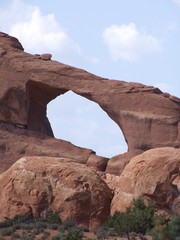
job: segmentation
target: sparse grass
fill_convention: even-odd
[[[59,225],[57,224],[50,224],[49,227],[49,229],[56,230],[58,230]]]
[[[20,233],[16,232],[15,231],[12,235],[11,234],[12,238],[16,239],[20,239],[21,237]]]
[[[11,227],[7,227],[9,228],[5,228],[1,230],[1,236],[10,236],[14,231],[15,230]]]
[[[115,233],[113,229],[103,226],[99,227],[97,227],[94,232],[97,236],[98,239],[107,239],[111,236],[115,236]]]
[[[109,217],[109,219],[105,226],[97,227],[94,233],[97,235],[93,235],[92,233],[88,234],[89,230],[88,228],[78,226],[76,222],[72,218],[62,223],[50,223],[48,219],[35,219],[29,220],[24,217],[19,216],[12,219],[5,220],[3,223],[0,223],[0,240],[19,240],[17,239],[26,240],[65,240],[93,240],[97,239],[102,240],[110,238],[115,240],[118,236],[121,229],[123,224],[127,227],[130,222],[124,221],[122,222],[120,217],[125,216],[120,213],[117,213],[113,216]],[[179,227],[180,219],[179,217],[174,217],[171,222],[164,222],[158,217],[159,222],[157,222],[152,230],[151,234],[154,240],[160,240],[162,235],[166,234],[168,236],[172,237],[172,240],[179,240],[180,231]],[[140,216],[142,220],[141,223],[145,225],[144,214],[149,213],[145,211],[148,206],[145,206],[143,202],[138,200],[134,202],[134,205],[130,208],[128,208],[126,213],[122,213],[128,215],[138,217]],[[128,229],[129,233],[128,234],[129,239],[133,240],[138,239],[144,240],[147,238],[141,232],[139,233],[132,230],[137,228],[132,228],[133,225],[130,225],[131,229]],[[143,215],[139,214],[141,208],[143,211]],[[94,239],[89,238],[85,236],[93,236]],[[141,224],[139,223],[137,227],[140,228]],[[112,229],[115,223],[116,228]],[[151,221],[151,212],[150,210],[150,216]],[[135,224],[138,220],[136,218]],[[123,237],[126,234],[122,234]],[[171,240],[171,238],[166,239]],[[134,224],[134,220],[132,223]],[[54,236],[51,235],[54,234]]]
[[[63,225],[64,230],[69,230],[73,228],[77,227],[77,224],[74,219],[70,219],[68,220],[63,222],[62,227]]]

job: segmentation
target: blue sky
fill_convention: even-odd
[[[0,30],[14,36],[18,37],[27,52],[34,53],[52,53],[53,59],[77,67],[82,68],[90,72],[103,77],[130,82],[139,82],[148,85],[157,86],[162,90],[176,96],[180,97],[180,69],[179,65],[180,61],[180,0],[96,0],[4,0],[0,0]],[[68,140],[76,145],[93,149],[99,155],[111,157],[127,150],[127,146],[120,131],[118,126],[102,111],[98,105],[89,101],[70,92],[64,95],[59,97],[48,105],[48,116],[52,125],[55,136],[62,139]]]

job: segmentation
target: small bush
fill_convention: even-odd
[[[5,228],[1,230],[1,236],[10,236],[14,231],[15,230],[11,227],[7,228]]]
[[[27,221],[28,219],[26,215],[17,215],[13,218],[12,219],[13,224],[16,223],[23,223]]]
[[[12,236],[12,238],[16,239],[20,239],[21,237],[21,236],[18,232],[14,232],[11,236]]]
[[[149,234],[151,235],[153,240],[180,240],[180,216],[174,216],[170,222],[162,222],[160,218],[156,217],[155,220],[155,225],[153,229],[151,230]]]
[[[49,216],[48,217],[48,222],[51,224],[62,224],[62,220],[60,218],[58,214],[53,214]]]
[[[23,233],[21,239],[22,240],[34,240],[34,237],[33,236],[29,236],[29,234],[24,232]]]
[[[40,233],[39,229],[35,229],[32,233],[34,236],[38,235]]]
[[[48,223],[46,222],[38,222],[40,221],[36,222],[34,225],[34,228],[43,229],[47,229],[48,225]]]
[[[132,207],[126,208],[126,212],[120,212],[116,211],[113,216],[109,216],[108,220],[105,224],[105,226],[113,228],[115,228],[115,229],[119,236],[127,235],[128,239],[130,239],[129,234],[131,232],[140,233],[144,235],[149,229],[152,229],[153,225],[154,207],[153,203],[151,202],[150,201],[147,207],[143,201],[144,200],[138,199],[132,201]]]
[[[65,236],[64,234],[60,232],[60,233],[57,234],[52,237],[51,240],[64,240]]]
[[[114,236],[115,234],[114,230],[103,226],[101,227],[96,227],[95,231],[94,232],[97,236],[98,239],[106,239],[110,236]]]
[[[53,230],[58,230],[59,225],[57,224],[51,224],[50,223],[49,228]]]
[[[6,228],[12,226],[12,220],[8,219],[4,220],[6,221],[0,222],[0,228]]]
[[[58,228],[58,231],[62,233],[66,230],[64,228],[61,224]]]
[[[73,229],[69,231],[65,236],[64,240],[82,240],[83,238],[83,234],[81,230],[79,229]]]
[[[62,225],[65,230],[69,230],[75,227],[77,227],[77,223],[74,221],[76,220],[70,219],[66,221],[64,221]]]
[[[46,231],[45,231],[42,236],[41,239],[42,240],[47,240],[50,235],[50,233]]]
[[[89,228],[85,227],[80,227],[81,231],[85,232],[89,232]]]

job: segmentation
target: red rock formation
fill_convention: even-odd
[[[169,214],[172,212],[176,212],[180,214],[180,153],[180,149],[170,148],[158,148],[156,149],[149,150],[144,153],[133,158],[123,171],[120,177],[116,177],[116,181],[115,195],[112,201],[111,208],[111,213],[114,213],[114,211],[124,211],[127,206],[128,208],[134,198],[140,197],[145,199],[145,200],[149,199],[153,200],[158,210],[164,213]],[[111,180],[109,185],[113,185]],[[108,184],[108,178],[107,181]]]
[[[11,218],[18,214],[26,214],[32,217],[36,217],[45,216],[54,212],[59,214],[63,221],[70,219],[75,219],[78,224],[88,227],[92,229],[96,226],[103,225],[109,214],[112,195],[111,191],[106,184],[95,172],[82,164],[72,163],[72,159],[62,158],[40,157],[24,157],[19,160],[0,176],[0,222],[5,217]]]
[[[29,131],[12,126],[4,123],[0,123],[0,157],[0,173],[6,170],[18,159],[23,156],[39,156],[60,157],[71,158],[71,161],[83,164],[85,164],[90,167],[100,171],[104,171],[106,167],[108,159],[106,158],[95,155],[93,151],[88,149],[77,147],[69,142],[62,140],[49,137],[37,132]]]
[[[1,32],[0,37],[0,115],[1,127],[4,122],[17,127],[27,129],[26,131],[34,131],[42,133],[49,136],[53,136],[52,130],[46,115],[46,108],[48,103],[57,96],[65,93],[70,90],[99,104],[100,106],[109,116],[113,120],[118,124],[122,131],[128,146],[128,154],[114,158],[108,162],[106,171],[112,173],[119,175],[123,169],[123,165],[118,162],[123,158],[125,162],[132,157],[149,149],[160,147],[180,147],[180,99],[163,93],[157,88],[137,83],[129,83],[122,81],[111,80],[98,77],[83,70],[68,66],[58,62],[49,60],[37,55],[32,55],[24,52],[22,47],[18,40],[2,33]],[[0,162],[5,161],[1,153]],[[62,152],[59,152],[60,156]]]

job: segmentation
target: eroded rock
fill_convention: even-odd
[[[63,94],[70,90],[99,104],[100,106],[109,116],[113,120],[118,124],[122,131],[128,146],[128,154],[121,156],[121,155],[108,161],[106,172],[113,173],[119,175],[122,171],[122,164],[119,164],[122,158],[124,162],[135,156],[151,148],[162,147],[180,147],[180,100],[167,94],[162,93],[158,88],[137,83],[111,80],[99,77],[89,73],[81,69],[76,68],[54,61],[43,61],[38,57],[24,52],[22,46],[18,40],[3,33],[0,33],[0,81],[1,85],[0,90],[0,121],[16,126],[21,126],[28,131],[34,131],[42,133],[45,135],[53,137],[53,133],[49,122],[46,115],[47,104],[59,95]],[[4,161],[3,157],[0,151],[0,162]],[[93,165],[98,165],[96,161]]]
[[[174,211],[179,213],[180,205],[180,149],[170,148],[157,148],[155,149],[149,150],[144,153],[133,158],[126,166],[124,170],[121,175],[116,181],[115,195],[112,201],[111,208],[111,213],[117,210],[120,211],[124,211],[126,207],[130,206],[132,199],[140,197],[146,201],[152,199],[154,202],[157,209],[167,215]]]
[[[0,161],[1,159],[0,166],[0,173],[6,170],[18,159],[24,156],[42,156],[70,158],[72,162],[75,162],[86,165],[96,170],[103,171],[106,167],[108,159],[96,155],[92,150],[79,147],[75,146],[69,142],[62,140],[53,138],[42,134],[37,132],[28,131],[21,126],[17,125],[13,126],[10,124],[0,123]]]
[[[73,163],[71,159],[46,157],[24,157],[20,159],[6,171],[0,175],[0,222],[5,218],[11,218],[18,214],[26,214],[30,217],[43,217],[53,213],[58,213],[64,222],[66,219],[75,219],[78,224],[88,227],[92,229],[96,227],[104,224],[109,214],[112,195],[111,191],[106,184],[95,172],[84,165]]]

